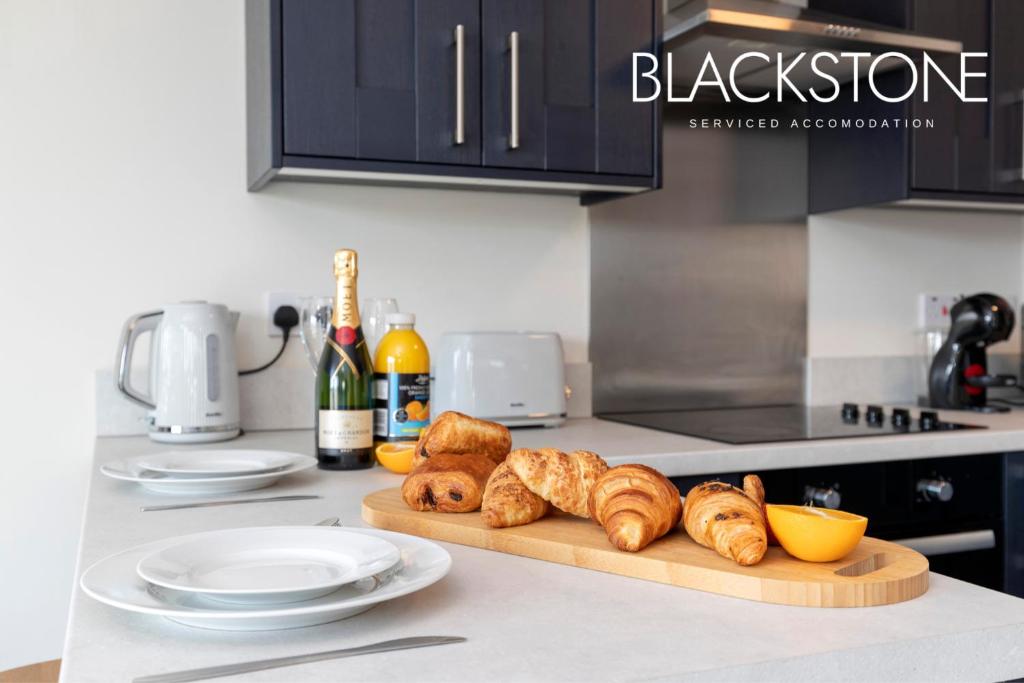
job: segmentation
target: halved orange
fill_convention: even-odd
[[[839,560],[854,550],[865,533],[868,521],[866,517],[842,511],[805,506],[768,504],[766,508],[769,525],[783,548],[791,555],[802,560],[814,562],[829,562]]]
[[[378,462],[384,467],[390,471],[400,474],[406,474],[411,471],[414,451],[416,442],[397,442],[393,443],[384,443],[379,445],[375,450]]]

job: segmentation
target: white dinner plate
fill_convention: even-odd
[[[270,486],[283,477],[316,466],[316,459],[312,457],[293,453],[295,459],[292,464],[272,471],[236,476],[192,477],[177,477],[164,473],[147,470],[138,466],[138,460],[144,456],[138,456],[102,465],[100,469],[104,475],[120,480],[138,483],[147,489],[155,492],[194,495],[228,493],[252,490]]]
[[[176,538],[146,544],[115,554],[97,562],[84,572],[79,583],[86,594],[103,603],[132,612],[162,616],[185,625],[217,630],[249,631],[294,628],[331,622],[359,614],[373,606],[420,590],[438,581],[449,572],[452,560],[449,554],[437,544],[414,536],[373,529],[345,529],[338,530],[369,535],[389,541],[399,549],[402,558],[388,581],[368,579],[343,586],[329,594],[305,602],[281,605],[229,606],[200,595],[153,586],[137,575],[136,568],[139,560],[174,543]]]
[[[197,450],[167,451],[141,456],[136,459],[135,463],[140,469],[164,473],[174,476],[193,476],[200,477],[233,476],[261,473],[284,468],[303,456],[289,452],[266,450],[225,449]]]
[[[330,527],[253,527],[205,532],[179,537],[172,545],[153,552],[140,560],[137,566],[137,575],[153,584],[176,590],[203,594],[218,601],[242,604],[276,604],[307,600],[332,592],[340,586],[373,576],[394,566],[399,560],[399,551],[393,544],[383,539]]]

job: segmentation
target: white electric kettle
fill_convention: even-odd
[[[149,437],[155,441],[173,443],[200,443],[227,440],[240,434],[237,360],[235,350],[235,330],[240,314],[228,310],[225,305],[196,301],[166,305],[160,310],[137,314],[126,321],[121,338],[118,356],[117,387],[130,399],[150,409]],[[149,393],[142,393],[130,384],[133,351],[138,338],[146,332],[151,332],[149,367]]]

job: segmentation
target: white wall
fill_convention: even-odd
[[[1024,224],[1021,214],[900,209],[857,209],[809,217],[809,270],[808,355],[812,358],[907,356],[920,354],[924,346],[918,333],[918,298],[920,294],[969,294],[988,290],[1020,304],[1022,292],[1022,236]],[[1013,338],[993,348],[996,353],[1020,353],[1019,333],[1015,331]]]
[[[119,329],[127,315],[170,301],[195,297],[224,302],[242,311],[240,363],[249,367],[273,353],[277,342],[264,336],[263,295],[267,290],[331,292],[331,252],[342,245],[361,251],[361,295],[396,296],[403,310],[415,311],[428,343],[447,329],[553,329],[563,334],[569,362],[586,361],[588,326],[588,251],[584,211],[573,198],[315,185],[276,185],[259,194],[245,193],[243,4],[241,0],[48,0],[0,0],[0,231],[0,307],[7,332],[0,338],[0,414],[2,421],[0,499],[0,669],[60,656],[94,427],[93,372],[112,363]],[[297,342],[283,362],[307,363]]]

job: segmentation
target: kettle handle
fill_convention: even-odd
[[[151,409],[156,408],[151,395],[142,393],[130,385],[130,373],[135,345],[139,336],[146,332],[152,332],[160,322],[163,312],[158,310],[137,314],[128,319],[123,328],[119,346],[118,357],[117,387],[125,396],[139,404]]]

